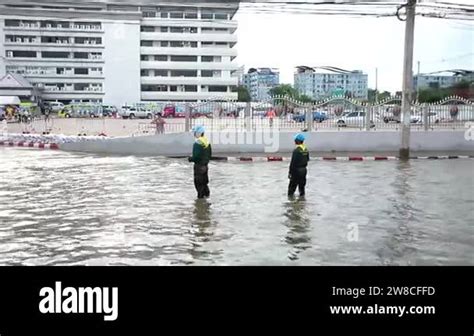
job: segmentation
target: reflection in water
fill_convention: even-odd
[[[395,179],[391,185],[395,192],[395,197],[388,198],[394,209],[388,212],[392,219],[397,223],[396,227],[386,240],[385,245],[379,253],[382,263],[391,265],[398,264],[400,260],[405,263],[410,264],[411,255],[417,250],[412,246],[415,239],[414,234],[413,224],[420,221],[420,217],[423,216],[422,211],[414,207],[415,202],[410,183],[414,173],[411,161],[399,161],[397,167]]]
[[[216,223],[211,218],[211,203],[205,199],[197,199],[194,201],[193,214],[191,224],[191,236],[190,241],[191,245],[190,254],[195,259],[205,259],[219,254],[218,251],[205,250],[206,243],[211,242],[215,232]]]
[[[285,241],[291,249],[288,253],[288,258],[291,260],[298,260],[298,255],[305,250],[311,247],[311,239],[309,234],[310,224],[310,218],[306,208],[306,199],[299,197],[301,198],[290,198],[285,204],[285,211],[284,215],[286,218],[285,225],[289,228],[285,237]]]
[[[472,265],[474,227],[471,220],[474,201],[472,192],[474,160],[424,160],[405,162],[390,161],[353,163],[312,161],[307,177],[318,183],[308,183],[308,193],[316,198],[287,200],[281,191],[287,188],[287,164],[278,162],[249,164],[216,162],[212,167],[213,191],[212,200],[196,200],[190,166],[186,160],[127,156],[106,156],[0,147],[0,265],[213,265],[286,264],[290,263],[334,265],[420,264],[427,265]],[[346,229],[348,223],[360,224],[363,232],[357,244],[346,244]]]

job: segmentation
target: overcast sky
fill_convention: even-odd
[[[378,90],[401,91],[404,32],[404,23],[394,18],[359,18],[315,16],[310,15],[254,14],[246,14],[238,13],[235,18],[239,22],[237,47],[239,54],[236,60],[238,64],[248,67],[280,67],[282,83],[293,83],[294,66],[299,65],[317,66],[330,65],[351,70],[360,69],[369,75],[369,88],[375,88],[375,68],[378,67]],[[417,73],[417,61],[421,61],[421,73],[455,68],[474,69],[474,22],[417,17],[415,27],[414,72]]]

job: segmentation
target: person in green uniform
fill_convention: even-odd
[[[189,162],[194,162],[194,183],[199,199],[210,196],[210,191],[208,185],[209,181],[208,172],[208,164],[212,156],[212,148],[210,143],[208,139],[204,136],[205,130],[203,126],[197,126],[193,129],[195,140],[192,152],[192,156],[188,158]]]
[[[307,164],[309,160],[309,153],[307,148],[304,143],[305,139],[305,134],[300,133],[295,135],[294,139],[296,147],[293,152],[289,169],[289,176],[288,176],[290,180],[288,188],[288,196],[292,197],[298,187],[300,196],[304,196],[305,192],[307,169]]]

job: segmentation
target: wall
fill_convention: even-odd
[[[187,133],[164,135],[116,138],[76,143],[61,144],[60,148],[65,150],[117,154],[158,155],[189,155],[191,151],[193,140],[192,134]],[[329,151],[367,152],[398,151],[400,142],[400,132],[390,131],[362,132],[358,131],[345,131],[343,132],[313,132],[308,134],[307,144],[311,151],[331,152]],[[457,131],[413,131],[411,135],[411,149],[415,151],[474,151],[474,141],[468,141],[464,138],[465,130]],[[222,154],[253,153],[265,153],[265,146],[261,144],[246,144],[240,145],[222,144],[226,139],[225,133],[216,134],[212,133],[208,135],[212,139],[214,155]],[[291,152],[294,147],[293,140],[294,132],[275,132],[278,146],[274,152]],[[221,144],[217,143],[216,139],[220,139]]]
[[[112,104],[119,107],[126,103],[140,103],[140,24],[138,20],[130,21],[103,22],[105,46],[104,53],[105,62],[104,69],[105,80],[104,87],[105,95],[102,101],[106,104]]]

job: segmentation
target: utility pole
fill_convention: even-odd
[[[416,88],[417,94],[416,99],[418,102],[419,98],[419,84],[420,76],[419,78],[420,74],[420,61],[417,61],[417,84]]]
[[[410,115],[412,102],[413,80],[413,60],[414,38],[415,12],[416,0],[408,0],[408,3],[403,7],[406,7],[406,23],[405,30],[404,53],[403,78],[402,91],[402,109],[401,146],[399,150],[399,158],[405,160],[409,159],[410,153]]]

